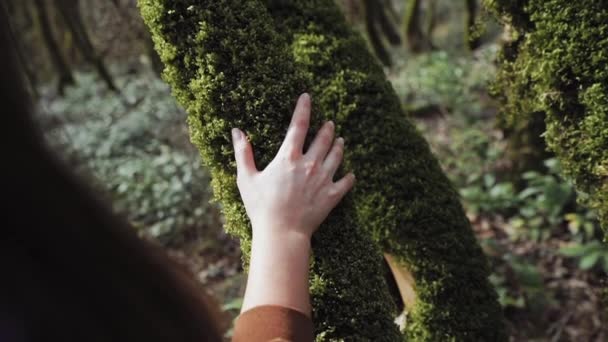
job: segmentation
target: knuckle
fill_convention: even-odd
[[[328,191],[327,195],[331,200],[339,198],[341,195],[341,191],[336,187],[331,187]]]
[[[332,139],[331,132],[324,131],[319,137],[322,144],[327,146],[328,145],[332,143]]]
[[[308,161],[305,165],[305,171],[307,176],[312,176],[316,174],[318,170],[318,162],[315,160],[310,160],[312,161]]]
[[[289,147],[285,156],[285,159],[288,164],[293,164],[299,159],[300,155],[300,154],[295,148]]]

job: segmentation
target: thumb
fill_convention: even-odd
[[[245,135],[242,131],[235,127],[232,131],[232,137],[237,168],[238,175],[250,175],[257,172],[256,166],[254,160],[252,147]]]

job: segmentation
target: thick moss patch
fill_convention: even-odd
[[[505,341],[506,337],[501,310],[494,291],[487,279],[489,273],[485,258],[475,239],[458,197],[430,150],[427,143],[408,120],[397,97],[382,70],[366,47],[363,39],[349,28],[332,0],[264,0],[275,22],[278,32],[284,32],[294,60],[309,83],[320,114],[336,122],[339,134],[345,138],[347,146],[345,160],[348,168],[356,171],[358,184],[352,196],[358,221],[381,247],[383,251],[395,256],[413,272],[416,282],[417,303],[408,315],[407,336],[413,341]]]

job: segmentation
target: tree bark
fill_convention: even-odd
[[[28,90],[34,98],[38,98],[39,96],[37,87],[38,79],[31,65],[26,57],[25,48],[14,23],[13,20],[18,17],[17,9],[13,1],[7,1],[4,3],[0,4],[0,6],[7,6],[4,8],[5,12],[10,14],[9,22],[7,22],[9,30],[9,36],[13,41],[13,45],[15,48],[15,54],[26,76]],[[20,18],[24,20],[24,17],[27,17],[27,5],[21,2],[17,4],[22,5],[23,17]]]
[[[378,12],[382,10],[379,8],[377,0],[363,0],[363,6],[364,6],[366,30],[370,43],[376,55],[383,65],[388,66],[392,66],[392,61],[388,51],[382,40],[380,33],[376,25]]]
[[[35,5],[37,11],[38,19],[40,23],[41,32],[48,51],[51,58],[51,61],[59,76],[58,91],[62,96],[64,93],[66,85],[67,86],[75,84],[75,80],[73,76],[72,71],[68,64],[64,58],[58,44],[53,35],[49,19],[48,12],[45,1],[43,0],[34,0]]]
[[[404,22],[406,41],[409,49],[412,53],[417,54],[429,51],[433,49],[432,44],[427,36],[426,36],[422,27],[421,12],[422,14],[421,6],[422,0],[410,0],[406,9]],[[434,0],[427,0],[432,1]]]
[[[481,46],[481,38],[475,30],[476,22],[477,11],[478,9],[477,0],[465,0],[466,4],[465,27],[465,47],[466,45],[471,52],[477,49]]]
[[[78,0],[57,0],[57,6],[60,13],[73,38],[75,43],[85,60],[93,65],[110,90],[115,92],[119,92],[110,73],[102,59],[97,53],[90,39],[82,20],[79,9],[79,4]]]
[[[146,31],[145,42],[147,55],[150,60],[151,66],[153,70],[156,74],[160,76],[162,74],[164,67],[161,60],[159,55],[155,49],[153,41],[148,33]]]
[[[377,11],[375,11],[375,15],[376,21],[382,32],[390,44],[396,46],[401,44],[401,38],[394,25],[392,21],[387,14],[387,12],[391,6],[390,0],[386,0],[377,7]]]

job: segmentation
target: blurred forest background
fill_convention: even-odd
[[[608,341],[608,320],[601,298],[608,272],[608,245],[603,244],[595,213],[578,204],[572,184],[560,176],[560,164],[546,149],[538,131],[523,131],[505,122],[491,93],[496,72],[495,60],[506,35],[503,28],[474,0],[340,0],[348,21],[366,37],[414,122],[424,134],[460,194],[476,234],[492,264],[491,281],[497,289],[513,341]],[[184,111],[178,107],[160,76],[162,68],[134,0],[81,1],[77,0],[6,0],[7,7],[32,96],[36,98],[38,118],[51,146],[79,173],[88,179],[122,216],[126,217],[143,238],[161,245],[217,297],[227,314],[235,317],[240,307],[245,277],[241,269],[238,243],[222,232],[223,219],[216,204],[210,202],[209,176],[189,141]]]

